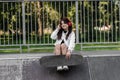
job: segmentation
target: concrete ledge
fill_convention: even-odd
[[[0,60],[0,80],[22,80],[22,64],[21,60],[16,60],[18,59],[14,60],[10,60],[4,59],[5,60]]]
[[[39,59],[43,56],[50,55],[54,55],[51,53],[45,53],[39,54],[41,53],[33,54],[16,54],[0,55],[0,80],[120,80],[120,55],[119,51],[104,51],[100,52],[94,51],[90,51],[86,52],[81,52],[78,54],[82,54],[84,57],[84,61],[81,65],[73,67],[70,67],[70,71],[59,73],[56,70],[56,68],[46,68],[42,67],[39,63]]]

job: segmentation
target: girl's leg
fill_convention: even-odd
[[[62,42],[61,47],[62,55],[66,55],[67,51],[68,51],[68,47],[63,43]],[[65,70],[68,70],[69,69],[67,65],[65,65],[61,67]]]
[[[61,45],[61,49],[62,55],[66,55],[68,48],[63,42]]]
[[[58,45],[55,45],[55,52],[53,52],[57,55],[60,55],[61,53],[60,44],[56,44]]]
[[[55,55],[61,55],[61,50],[60,46],[61,48],[60,44],[56,44],[58,45],[55,45]],[[57,71],[59,71],[63,69],[62,66],[57,66]]]

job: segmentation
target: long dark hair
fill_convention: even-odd
[[[65,30],[61,27],[62,25],[61,21],[62,22],[63,20],[65,24],[68,24],[68,32],[66,36],[66,41],[68,38],[68,37],[72,31],[72,25],[71,21],[67,18],[62,18],[60,21],[60,26],[61,28],[57,34],[59,40],[60,38],[61,40],[62,32]]]

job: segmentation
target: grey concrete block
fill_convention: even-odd
[[[33,57],[25,58],[25,57],[21,59],[16,58],[12,59],[7,58],[3,59],[4,58],[0,59],[0,80],[120,80],[120,57],[119,55],[115,56],[111,55],[107,56],[101,55],[103,56],[99,56],[95,55],[97,56],[90,56],[84,57],[83,63],[78,66],[75,66],[69,67],[70,69],[69,71],[65,71],[59,72],[56,71],[56,67],[50,68],[46,68],[40,65],[39,60],[42,57]]]
[[[22,76],[21,71],[22,73],[22,69],[21,64],[22,66],[21,62],[22,61],[16,60],[0,60],[0,80],[22,80]]]
[[[68,71],[58,72],[56,71],[56,67],[51,68],[47,68],[43,67],[39,64],[39,59],[32,61],[30,60],[26,60],[23,65],[23,80],[90,80],[89,78],[88,65],[86,60],[80,65],[78,66],[70,67],[70,70]],[[28,63],[30,64],[25,64]]]
[[[90,71],[90,75],[92,79],[93,80],[120,80],[120,57],[118,56],[105,56],[107,57],[104,56],[102,57],[92,57],[88,58]]]

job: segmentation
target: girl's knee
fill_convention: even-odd
[[[68,47],[64,44],[60,44],[62,45],[60,46],[62,49],[66,49]]]
[[[60,44],[56,44],[58,45],[55,45],[55,49],[58,49],[56,50],[60,49]]]
[[[61,51],[60,50],[60,45],[58,43],[56,46],[55,44],[54,52],[56,55],[60,55]]]

